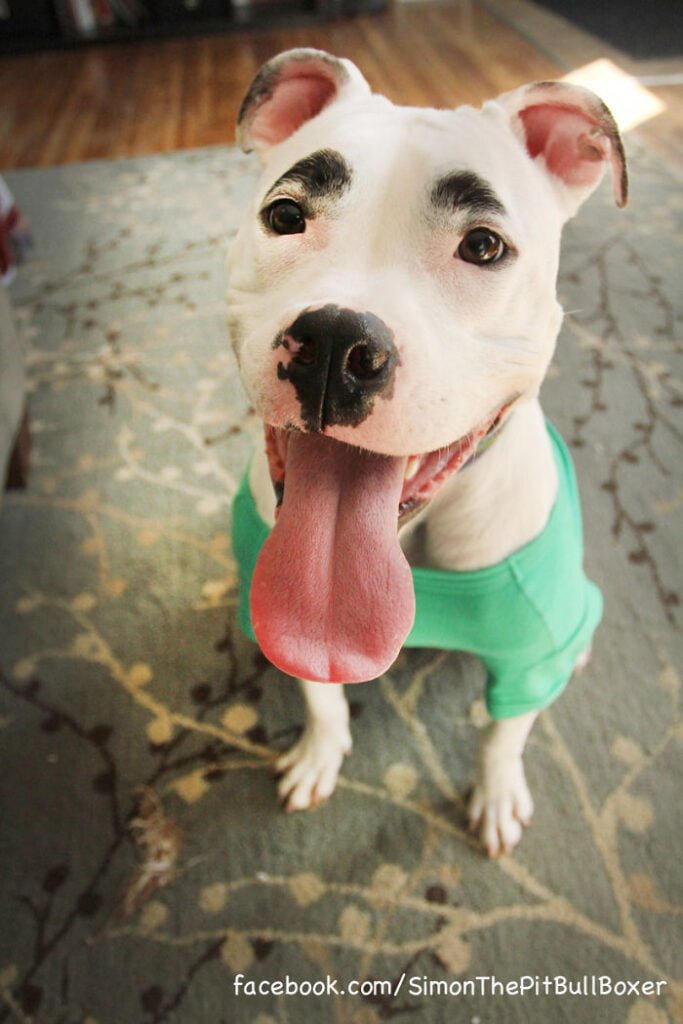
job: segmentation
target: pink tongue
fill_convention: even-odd
[[[360,682],[375,678],[392,664],[414,621],[415,605],[411,572],[397,539],[397,516],[406,460],[365,452],[317,434],[293,434],[288,443],[284,499],[279,517],[259,556],[252,581],[251,610],[253,628],[264,655],[285,672],[306,679],[330,682]]]

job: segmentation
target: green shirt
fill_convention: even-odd
[[[419,567],[412,568],[416,602],[416,618],[404,646],[468,651],[479,656],[487,671],[486,704],[493,719],[503,719],[548,706],[560,693],[568,681],[578,658],[588,647],[602,613],[602,597],[598,589],[583,572],[583,545],[579,498],[571,457],[562,439],[551,425],[547,425],[559,476],[558,495],[546,527],[538,536],[503,561],[480,570],[458,572]],[[255,564],[270,529],[258,514],[246,473],[233,503],[233,549],[238,566],[241,589],[238,621],[246,634],[255,641],[249,610],[250,586]]]

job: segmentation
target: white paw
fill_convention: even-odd
[[[336,786],[339,771],[344,757],[351,749],[351,738],[347,726],[333,726],[317,723],[306,728],[299,741],[276,761],[275,770],[281,777],[278,786],[278,796],[287,811],[303,810],[320,805],[331,796]]]
[[[479,769],[470,799],[468,811],[470,831],[477,832],[488,854],[492,858],[512,851],[521,839],[524,827],[530,824],[533,813],[533,801],[525,780],[521,756],[495,762]]]

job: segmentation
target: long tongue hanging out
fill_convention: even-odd
[[[279,517],[260,554],[252,580],[251,599],[252,624],[263,654],[283,671],[302,678],[328,682],[361,682],[377,677],[393,663],[414,621],[415,603],[411,571],[397,539],[397,517],[406,460],[363,451],[319,434],[292,434],[288,444],[285,491]]]

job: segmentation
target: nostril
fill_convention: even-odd
[[[311,366],[317,362],[318,356],[318,345],[314,338],[308,335],[304,335],[296,339],[297,348],[293,358],[296,363],[303,366]]]
[[[360,381],[368,381],[376,379],[385,367],[389,359],[389,353],[384,349],[363,343],[359,343],[353,346],[348,353],[346,360],[346,367],[349,373],[356,379]]]
[[[393,339],[393,333],[381,319],[371,312],[362,313],[330,304],[321,308],[306,309],[276,337],[272,345],[273,350],[282,348],[287,355],[276,362],[276,373],[278,381],[288,381],[294,389],[301,409],[301,420],[306,431],[321,431],[330,426],[357,426],[371,415],[376,397],[392,398],[395,372],[400,362],[399,353]]]

